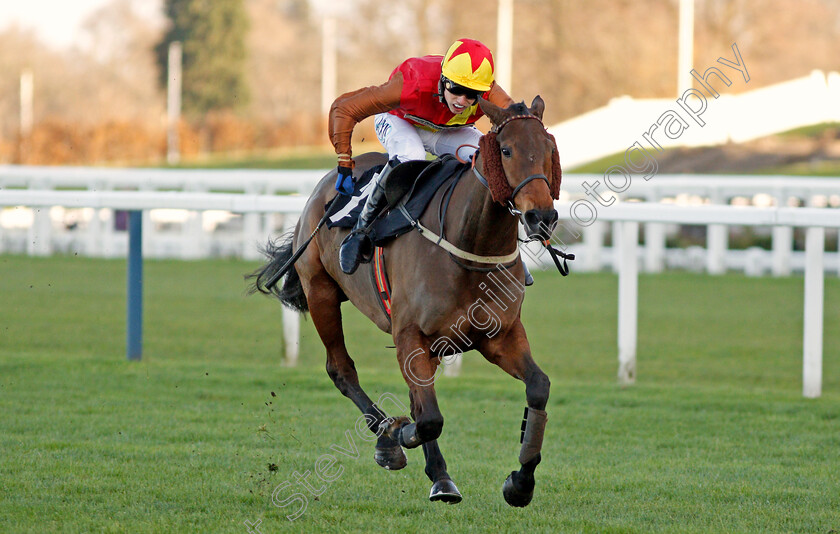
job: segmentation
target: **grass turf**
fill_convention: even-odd
[[[356,408],[339,394],[323,370],[323,350],[309,320],[302,323],[300,364],[292,369],[281,365],[280,305],[266,298],[244,296],[241,275],[256,265],[237,261],[146,261],[144,360],[125,361],[125,262],[68,257],[42,258],[0,256],[0,487],[0,532],[176,531],[247,532],[245,521],[260,522],[260,532],[450,531],[735,532],[827,532],[840,529],[840,402],[840,333],[830,326],[840,321],[840,280],[826,278],[823,398],[809,401],[801,397],[802,278],[753,278],[672,273],[640,278],[639,383],[625,390],[616,385],[616,277],[607,273],[560,277],[553,273],[536,273],[537,285],[528,291],[523,314],[535,357],[552,379],[548,429],[533,503],[526,509],[510,509],[501,498],[501,483],[516,463],[524,387],[473,353],[467,353],[461,378],[442,377],[435,383],[446,424],[440,444],[465,501],[453,507],[429,502],[421,451],[408,451],[408,468],[389,473],[374,465],[371,445],[355,433]],[[362,383],[372,398],[391,392],[405,403],[407,392],[387,337],[345,304],[346,330]],[[275,490],[278,503],[299,491],[308,498],[305,511],[294,523],[285,519],[300,503],[281,508],[271,504]],[[330,483],[316,480],[315,464],[329,453],[337,458]],[[300,488],[293,475],[306,473],[319,498]]]

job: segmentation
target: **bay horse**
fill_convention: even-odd
[[[391,288],[391,320],[378,302],[378,291],[366,267],[346,276],[339,267],[338,248],[348,230],[335,228],[316,233],[327,203],[337,194],[333,186],[337,174],[333,170],[319,182],[307,203],[292,235],[279,245],[270,242],[266,252],[270,262],[250,275],[253,291],[275,294],[286,305],[302,312],[308,311],[326,350],[326,370],[336,387],[358,407],[377,439],[374,460],[385,469],[400,469],[407,464],[403,448],[422,446],[426,461],[425,472],[432,483],[430,500],[457,503],[463,498],[451,478],[437,441],[445,423],[437,403],[434,382],[442,357],[474,349],[513,377],[524,382],[527,406],[523,422],[519,467],[503,483],[503,497],[511,506],[526,506],[531,501],[535,485],[534,472],[540,461],[550,383],[548,376],[535,364],[520,316],[524,290],[524,272],[518,250],[518,221],[522,221],[528,237],[547,244],[558,218],[552,202],[558,195],[561,176],[556,144],[541,122],[545,102],[537,95],[529,108],[521,102],[502,109],[481,98],[478,103],[495,127],[485,136],[471,166],[451,188],[440,187],[417,225],[435,236],[431,239],[413,230],[383,246]],[[382,330],[393,335],[398,361],[409,390],[411,422],[407,417],[388,418],[361,388],[354,363],[345,346],[340,305],[347,299]],[[315,232],[315,239],[285,276],[282,288],[265,285],[292,256],[292,252]],[[386,155],[370,153],[356,158],[356,174],[386,161]],[[441,241],[472,254],[459,257],[439,245]],[[448,229],[451,242],[439,239]]]

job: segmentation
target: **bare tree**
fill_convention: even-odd
[[[85,48],[88,58],[96,63],[95,87],[91,87],[107,117],[138,120],[159,124],[164,110],[164,95],[155,82],[157,73],[152,48],[160,38],[162,28],[137,13],[136,6],[137,0],[114,0],[95,12],[84,22],[83,30],[87,40]]]

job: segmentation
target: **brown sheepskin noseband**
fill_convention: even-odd
[[[512,199],[513,189],[506,179],[502,165],[500,146],[497,139],[498,128],[481,137],[479,141],[479,149],[483,159],[484,172],[493,200],[504,205]],[[554,146],[552,153],[552,171],[550,191],[553,199],[558,199],[562,175],[558,152],[554,135],[547,134]]]

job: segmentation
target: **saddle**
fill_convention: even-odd
[[[374,245],[373,259],[370,271],[373,285],[376,289],[378,305],[390,322],[391,316],[391,289],[386,270],[383,246],[393,239],[412,230],[415,222],[423,213],[439,188],[451,179],[458,180],[469,167],[469,163],[461,163],[453,156],[446,155],[433,161],[415,160],[402,163],[393,169],[386,183],[385,195],[388,205],[371,225],[369,235]],[[340,196],[334,201],[339,203],[334,214],[327,222],[328,228],[353,228],[373,185],[370,181],[385,165],[379,165],[365,171],[355,184],[353,196]]]
[[[458,179],[469,167],[469,163],[460,163],[454,156],[447,155],[431,161],[420,160],[404,162],[395,167],[388,178],[385,192],[388,205],[372,224],[369,234],[375,246],[382,246],[392,239],[413,229],[412,222],[421,216],[438,189],[451,178]],[[353,228],[372,186],[371,179],[384,166],[376,166],[366,171],[356,182],[353,195],[339,197],[335,214],[327,222],[328,228]]]

